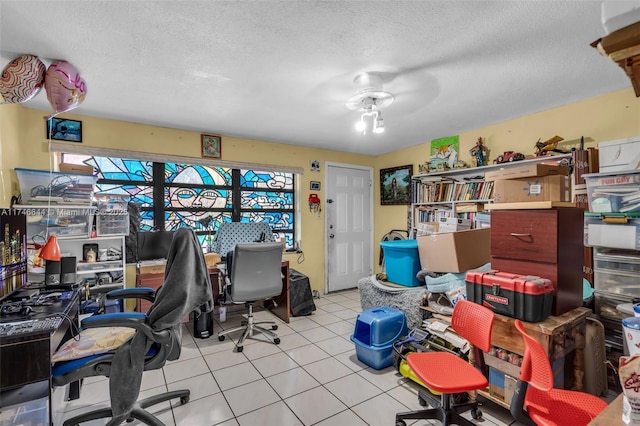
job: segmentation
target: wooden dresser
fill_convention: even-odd
[[[583,208],[565,207],[536,210],[494,210],[491,214],[491,263],[492,269],[519,274],[540,276],[551,280],[555,288],[555,294],[552,315],[557,316],[583,305],[582,267],[583,263]]]

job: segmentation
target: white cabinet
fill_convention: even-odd
[[[106,273],[110,277],[112,282],[121,282],[123,288],[126,287],[125,258],[125,236],[115,236],[74,239],[60,239],[59,243],[62,256],[74,256],[77,260],[76,268],[77,282],[86,278],[96,278],[96,282],[100,283],[101,276],[103,280],[102,284],[109,282]],[[97,244],[97,262],[88,262],[84,261],[85,247],[90,244]]]

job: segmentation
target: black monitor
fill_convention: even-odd
[[[137,261],[144,261],[160,259],[166,259],[174,235],[174,231],[153,231],[151,232],[138,232],[137,237]]]

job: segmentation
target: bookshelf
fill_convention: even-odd
[[[518,161],[472,168],[456,169],[412,176],[411,232],[413,237],[416,233],[419,223],[430,222],[436,222],[443,217],[455,217],[469,219],[473,223],[479,214],[484,214],[485,204],[492,202],[493,182],[484,180],[485,173],[534,163],[557,162],[562,160],[571,161],[571,153],[558,155],[540,157]]]

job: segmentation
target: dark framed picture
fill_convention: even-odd
[[[380,169],[380,183],[381,205],[409,205],[411,202],[411,181],[413,165],[407,165],[392,168]]]
[[[215,135],[201,134],[201,154],[203,158],[221,158],[221,137]]]
[[[310,190],[319,191],[321,188],[321,182],[317,181],[311,181],[310,184]]]
[[[82,123],[81,121],[58,118],[54,117],[46,121],[46,138],[49,139],[82,143]]]

